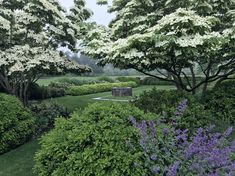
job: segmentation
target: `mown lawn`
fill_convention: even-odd
[[[68,110],[70,112],[74,111],[74,110],[79,108],[82,109],[91,103],[102,101],[103,100],[94,100],[94,98],[110,99],[110,102],[112,99],[123,100],[130,100],[134,98],[132,97],[113,97],[111,94],[111,92],[103,92],[105,93],[100,93],[87,95],[79,96],[69,96],[51,99],[49,100],[44,100],[47,101],[51,101],[56,102],[65,106]],[[134,88],[133,91],[133,96],[138,96],[141,92],[150,90],[156,87],[156,89],[167,90],[174,89],[174,86],[141,86],[137,88]],[[119,102],[122,103],[127,103],[125,102]]]
[[[18,148],[0,156],[0,176],[30,176],[34,175],[32,169],[34,164],[33,159],[35,152],[39,149],[39,145],[37,140],[34,140]]]

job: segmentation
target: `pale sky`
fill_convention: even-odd
[[[86,0],[87,6],[88,8],[92,10],[94,14],[91,18],[90,20],[93,21],[97,22],[98,24],[102,24],[107,26],[108,24],[114,16],[115,15],[107,13],[107,6],[99,6],[96,4],[96,0]],[[69,8],[72,6],[73,6],[73,0],[59,0],[64,7]],[[109,0],[110,2],[112,1],[110,0]]]

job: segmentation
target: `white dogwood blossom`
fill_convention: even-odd
[[[149,0],[144,1],[136,0],[113,0],[108,11],[111,13],[115,13],[116,17],[110,22],[108,30],[100,30],[100,26],[97,27],[100,35],[95,35],[97,29],[94,29],[89,32],[83,46],[83,51],[87,54],[97,58],[102,65],[111,63],[120,68],[134,68],[142,73],[170,81],[176,84],[177,88],[193,93],[201,87],[205,86],[203,90],[206,90],[208,82],[223,78],[234,73],[234,51],[234,45],[235,32],[234,28],[235,18],[235,0],[220,1],[206,0],[201,1],[191,0],[182,1],[176,0],[161,0],[157,1]],[[206,78],[201,82],[189,79],[185,71],[189,69],[189,73],[194,77],[197,71]],[[106,4],[107,0],[97,0],[99,4]],[[182,77],[187,77],[188,79],[187,83],[182,83]],[[151,75],[150,71],[156,71],[159,75]],[[169,74],[162,74],[162,69]]]
[[[89,11],[85,11],[85,3],[81,4],[82,0],[77,0],[74,8],[83,10],[78,13],[74,11],[67,13],[62,8],[57,0],[39,0],[35,1],[21,0],[16,0],[12,1],[0,1],[0,38],[1,36],[0,45],[0,85],[10,93],[14,94],[17,96],[22,96],[23,93],[18,90],[27,89],[29,84],[39,78],[43,74],[63,74],[67,72],[80,73],[90,71],[90,68],[80,65],[76,62],[71,61],[61,55],[62,54],[56,49],[62,45],[72,50],[76,50],[76,43],[80,36],[80,29],[84,22],[90,15]],[[81,16],[80,23],[68,16],[72,13],[77,17]],[[21,99],[26,97],[20,97]]]

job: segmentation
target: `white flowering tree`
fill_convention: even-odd
[[[144,1],[138,0],[114,0],[108,11],[116,13],[116,17],[109,25],[109,30],[102,27],[98,27],[90,31],[88,35],[87,40],[84,44],[84,52],[98,59],[101,64],[113,63],[115,67],[125,68],[133,68],[147,75],[174,83],[178,89],[194,93],[202,88],[206,91],[209,83],[215,81],[219,82],[229,78],[235,71],[234,65],[235,63],[234,42],[235,32],[234,34],[235,21],[234,17],[235,7],[235,0],[220,1],[210,0],[161,0],[157,1],[149,0]],[[203,79],[199,81],[196,78],[196,72],[201,72],[203,75]],[[105,4],[106,0],[99,0],[98,4]],[[156,70],[159,74],[151,74]]]
[[[57,0],[39,0],[35,1],[29,0],[0,0],[0,80],[0,84],[8,93],[13,94],[20,98],[27,105],[27,98],[28,88],[30,84],[38,80],[42,74],[62,74],[68,72],[78,73],[90,71],[88,67],[80,65],[63,57],[63,55],[56,50],[59,47],[67,47],[72,50],[76,49],[77,38],[78,39],[82,37],[83,23],[92,13],[85,7],[85,2],[82,0],[76,0],[75,5],[67,14],[60,5]]]

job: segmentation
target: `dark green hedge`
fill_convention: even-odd
[[[145,77],[141,79],[140,84],[143,85],[175,85],[174,83],[167,81],[162,80],[152,77]],[[203,78],[201,77],[196,77],[196,81],[197,83],[201,81],[202,81]],[[186,79],[184,78],[182,78],[182,80],[184,84],[188,84]],[[189,81],[192,82],[192,78],[190,77],[189,76]]]
[[[41,139],[41,150],[36,155],[35,159],[36,163],[35,168],[36,173],[41,176],[63,176],[67,175],[74,176],[136,176],[145,176],[147,171],[139,167],[135,167],[135,163],[142,164],[142,153],[138,144],[138,133],[136,128],[130,123],[130,117],[133,116],[139,119],[151,119],[153,118],[151,114],[145,114],[137,108],[126,104],[102,103],[96,103],[98,104],[93,104],[86,108],[82,114],[78,113],[73,114],[71,119],[67,120],[61,119],[57,120],[55,129]],[[135,146],[135,150],[131,149],[130,142]],[[132,141],[128,140],[133,139]]]
[[[78,86],[72,86],[67,89],[66,92],[67,95],[71,95],[76,96],[90,94],[96,93],[103,92],[111,91],[113,87],[137,87],[137,84],[134,82],[122,82],[118,83],[104,83],[88,85]]]
[[[46,86],[39,86],[38,84],[34,83],[29,86],[29,99],[32,100],[40,100],[52,98],[58,97],[62,97],[66,95],[65,88],[60,87]]]
[[[231,123],[235,124],[235,81],[233,80],[228,80],[230,81],[225,81],[220,84],[216,86],[210,91],[208,91],[204,97],[203,102],[205,104],[206,108],[211,110],[212,111],[214,116],[219,120],[223,120],[224,122]]]
[[[22,104],[17,98],[10,95],[2,94],[0,94],[0,154],[8,151],[26,142],[31,136],[34,132],[35,123],[35,119],[28,109],[24,108]]]

